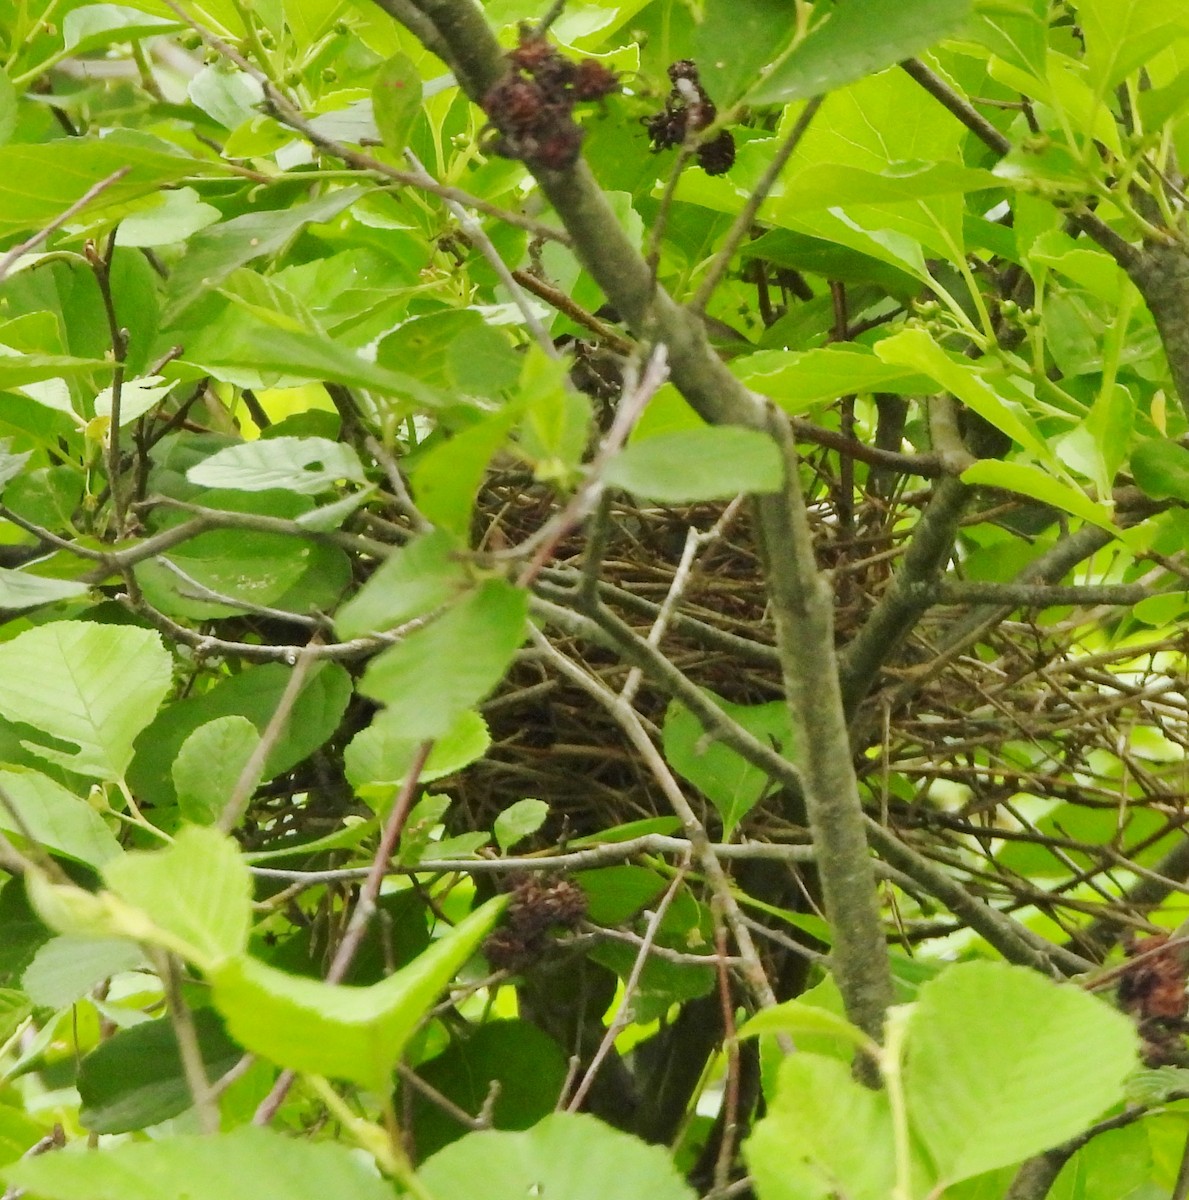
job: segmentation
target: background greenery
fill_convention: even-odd
[[[1181,161],[1189,133],[1189,16],[1165,0],[584,0],[538,9],[505,0],[143,0],[127,5],[0,0],[0,1174],[9,1197],[299,1200],[758,1196],[760,1200],[1113,1199],[1189,1195],[1185,972],[1189,271]]]

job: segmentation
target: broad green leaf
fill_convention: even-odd
[[[825,1200],[842,1194],[849,1200],[886,1200],[895,1193],[895,1165],[891,1116],[886,1092],[869,1090],[853,1080],[850,1066],[839,1060],[802,1052],[786,1058],[780,1067],[776,1096],[744,1145],[744,1154],[760,1200]]]
[[[1179,5],[1168,6],[1157,0],[1078,0],[1077,17],[1085,38],[1086,58],[1094,88],[1099,95],[1105,95],[1130,73],[1150,61],[1152,57],[1178,38],[1189,34],[1189,19]]]
[[[17,610],[84,596],[90,591],[89,585],[71,580],[51,578],[37,575],[29,571],[0,568],[0,609]]]
[[[163,1122],[191,1107],[193,1098],[185,1077],[173,1023],[166,1017],[121,1030],[84,1057],[79,1070],[78,1085],[82,1105],[79,1118],[84,1127],[97,1134],[125,1133]],[[214,1079],[231,1069],[242,1056],[244,1051],[229,1038],[218,1015],[208,1007],[192,1012],[195,1035],[208,1078]]]
[[[535,799],[523,799],[502,810],[495,820],[493,830],[497,843],[505,852],[534,833],[543,825],[549,814],[549,806],[546,802]]]
[[[143,952],[135,944],[119,939],[96,939],[63,936],[52,939],[40,947],[22,976],[22,987],[36,1005],[58,1009],[64,1008],[80,1000],[99,984],[113,975],[139,967],[145,962]]]
[[[119,423],[121,427],[130,424],[152,410],[176,386],[176,382],[163,382],[161,376],[151,376],[146,378],[127,380],[122,385]],[[95,416],[111,418],[114,390],[108,386],[97,396],[94,403]]]
[[[32,1007],[28,997],[22,992],[14,989],[0,988],[0,1040],[7,1041],[31,1013]],[[3,1127],[0,1121],[0,1139],[3,1139]],[[12,1158],[18,1157],[15,1153]]]
[[[218,717],[243,715],[262,733],[280,702],[291,673],[291,667],[271,662],[223,679],[213,689],[166,707],[137,741],[136,756],[129,771],[129,781],[137,796],[163,806],[177,802],[170,772],[184,742],[197,728]],[[351,679],[345,670],[336,663],[319,663],[310,672],[294,704],[289,719],[268,756],[263,777],[265,781],[292,768],[323,744],[338,727],[351,696]]]
[[[435,1200],[475,1200],[476,1181],[482,1179],[482,1200],[523,1200],[527,1196],[549,1197],[553,1200],[604,1200],[609,1196],[645,1200],[693,1200],[693,1194],[663,1147],[649,1145],[584,1114],[554,1113],[524,1132],[486,1131],[470,1133],[433,1155],[417,1172],[422,1183]]]
[[[788,412],[799,413],[822,403],[833,403],[846,394],[877,392],[917,394],[931,390],[932,385],[927,376],[884,361],[869,351],[849,346],[835,346],[799,352],[763,351],[734,360],[730,367],[750,388],[763,393]]]
[[[21,743],[38,756],[77,773],[103,780],[121,779],[132,758],[133,740],[151,721],[171,685],[171,662],[158,634],[141,628],[70,621],[61,621],[28,630],[0,647],[0,713],[10,720],[29,724],[56,741],[53,746],[27,739]]]
[[[820,16],[808,35],[747,95],[750,102],[758,104],[782,103],[828,92],[918,54],[961,28],[972,12],[972,0],[918,0],[910,4],[894,0],[865,0],[864,4],[836,3]]]
[[[518,416],[513,406],[508,406],[426,452],[413,469],[411,479],[419,509],[429,520],[463,539],[468,538],[471,515],[477,493],[485,475],[488,464],[507,441]]]
[[[392,1200],[392,1187],[364,1165],[353,1150],[333,1143],[286,1136],[269,1129],[248,1126],[226,1133],[203,1137],[179,1134],[153,1141],[121,1143],[84,1154],[50,1154],[23,1160],[3,1168],[3,1180],[47,1200],[227,1200],[231,1196],[249,1195],[255,1200]]]
[[[213,120],[231,131],[254,118],[264,97],[260,83],[245,71],[234,69],[231,64],[220,61],[199,70],[189,82],[187,89],[190,100]]]
[[[214,719],[195,730],[184,742],[171,769],[179,808],[186,820],[205,825],[215,823],[226,807],[244,768],[259,744],[260,738],[256,728],[245,716],[232,715]]]
[[[174,320],[205,291],[216,286],[238,267],[263,256],[275,254],[303,227],[331,220],[364,195],[364,188],[352,187],[330,191],[317,199],[276,210],[249,213],[204,229],[189,240],[186,253],[171,272],[169,290],[170,298],[162,315],[163,322]]]
[[[241,316],[225,334],[196,350],[193,358],[212,373],[235,380],[264,378],[284,380],[287,387],[303,382],[321,383],[328,380],[413,401],[426,407],[440,407],[444,399],[415,377],[374,364],[350,347],[339,342],[318,328],[295,329],[285,317],[273,313],[266,321],[260,314]]]
[[[783,466],[777,444],[764,433],[732,426],[720,426],[685,430],[634,441],[610,462],[603,476],[607,484],[662,503],[686,503],[694,501],[731,498],[740,493],[768,493],[778,491],[783,483]]]
[[[994,0],[982,3],[976,2],[974,20],[969,27],[971,35],[1000,58],[1039,79],[1044,79],[1046,70],[1048,9],[1047,0],[1031,0],[1025,3],[998,3]]]
[[[158,927],[176,936],[193,950],[189,957],[207,972],[246,949],[251,920],[251,878],[234,840],[209,828],[189,826],[182,829],[172,846],[159,851],[133,851],[107,864],[103,871],[106,884],[117,897],[147,914]]]
[[[430,612],[456,598],[469,582],[467,569],[460,557],[457,540],[445,531],[437,531],[417,538],[391,553],[364,584],[339,611],[335,620],[336,631],[341,638],[348,639],[379,633]]]
[[[1072,1137],[1123,1098],[1123,1081],[1137,1065],[1137,1036],[1132,1022],[1101,1000],[1072,985],[1057,985],[1033,971],[1001,963],[979,962],[957,965],[923,985],[909,1022],[905,1096],[914,1132],[930,1153],[940,1180],[954,1182],[1027,1158]]]
[[[422,96],[421,79],[412,61],[404,55],[397,54],[382,65],[373,85],[372,96],[374,118],[386,148],[394,154],[400,154],[407,144],[412,127],[420,111]]]
[[[1131,456],[1131,467],[1136,483],[1148,495],[1155,499],[1167,499],[1189,500],[1189,450],[1168,439],[1154,438],[1140,442]]]
[[[742,1038],[785,1032],[797,1036],[802,1034],[825,1035],[860,1049],[877,1049],[876,1044],[860,1030],[844,1018],[824,1008],[793,1000],[762,1010],[750,1019],[739,1029],[738,1036]]]
[[[183,27],[177,20],[151,16],[141,9],[106,3],[99,3],[76,8],[66,14],[62,23],[63,47],[79,56],[116,42],[128,42],[177,30]]]
[[[146,248],[164,246],[182,242],[200,230],[218,221],[220,216],[219,210],[201,201],[196,190],[191,188],[181,188],[165,192],[153,199],[152,203],[137,209],[121,221],[117,231],[117,243],[122,246]]]
[[[1061,481],[1039,468],[1028,464],[995,460],[981,460],[962,472],[962,480],[969,484],[1001,488],[1028,496],[1080,517],[1119,537],[1124,532],[1114,522],[1108,509],[1096,503],[1082,492]]]
[[[60,854],[97,867],[121,853],[120,845],[99,814],[88,802],[37,771],[0,770],[0,787],[6,802],[0,805],[0,829],[23,845],[25,830],[34,837],[40,847],[54,854]],[[16,818],[10,810],[9,805],[16,811]]]
[[[232,1036],[245,1047],[287,1068],[352,1081],[375,1090],[385,1088],[409,1038],[456,974],[494,926],[508,899],[504,896],[493,898],[432,944],[412,962],[379,983],[365,988],[330,985],[319,981],[290,975],[244,955],[228,961],[212,974],[214,1000]]]
[[[119,135],[111,135],[102,139],[82,137],[71,140],[69,156],[62,153],[62,143],[52,141],[42,144],[11,144],[0,148],[0,237],[41,228],[83,197],[86,191],[127,167],[128,173],[98,194],[81,212],[89,215],[125,203],[188,176],[204,174],[202,161],[182,154],[166,153]]]
[[[426,739],[441,736],[449,730],[460,713],[482,700],[499,684],[526,635],[527,593],[501,580],[493,578],[428,625],[413,632],[369,662],[358,688],[364,695],[387,705],[390,718],[408,738]]]
[[[662,743],[666,759],[675,770],[704,794],[720,813],[728,836],[772,784],[767,774],[744,759],[733,749],[708,735],[693,713],[677,701],[672,701],[666,711],[662,734]],[[709,692],[710,697],[730,718],[767,745],[773,745],[790,758],[793,753],[791,719],[787,705],[782,700],[760,705],[737,705]]]
[[[401,720],[382,710],[373,719],[370,725],[356,734],[344,751],[344,766],[346,777],[358,794],[379,811],[385,811],[390,804],[396,788],[403,782],[423,740],[408,737]],[[485,721],[478,713],[465,709],[447,731],[435,740],[418,780],[427,783],[456,773],[485,754],[491,743],[491,737]]]
[[[751,84],[765,67],[779,57],[793,36],[795,25],[786,6],[771,0],[703,0],[702,17],[695,30],[693,41],[693,56],[699,65],[702,84],[717,105],[724,109],[735,101]]]
[[[474,1114],[482,1110],[494,1082],[500,1087],[490,1112],[495,1130],[528,1130],[554,1111],[567,1076],[567,1058],[556,1042],[527,1020],[496,1020],[470,1029],[443,1053],[416,1068],[420,1077],[464,1112]],[[416,1129],[418,1153],[426,1158],[465,1133],[465,1128],[437,1106],[418,1093],[412,1096],[413,1107],[412,1127]]]
[[[305,495],[314,495],[332,489],[339,481],[362,482],[365,476],[358,456],[349,445],[320,438],[280,437],[243,443],[217,452],[187,471],[187,480],[210,487],[224,487],[250,491],[285,489]]]
[[[879,342],[874,351],[884,361],[913,369],[930,376],[993,426],[1045,461],[1051,456],[1043,437],[1036,430],[1030,418],[1013,402],[998,394],[990,378],[976,367],[952,357],[923,329],[908,329]]]

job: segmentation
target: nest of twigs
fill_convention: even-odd
[[[1184,680],[1184,639],[1113,645],[1102,626],[1117,614],[1068,610],[1060,621],[1035,622],[1017,613],[923,676],[962,609],[932,610],[892,662],[869,705],[875,737],[855,757],[868,807],[929,855],[965,871],[972,890],[1001,905],[1041,904],[1060,920],[1106,905],[1118,892],[1118,876],[1139,864],[1148,869],[1180,838],[1189,773],[1180,753],[1189,741]],[[497,813],[525,795],[547,800],[556,818],[545,833],[586,833],[669,811],[657,786],[610,716],[529,650],[484,709],[494,738],[491,752],[452,783],[460,817],[473,828],[489,828]],[[676,620],[666,629],[660,648],[694,683],[736,703],[762,703],[781,695],[759,553],[745,504],[716,537],[702,547],[682,587],[679,614],[755,645],[747,659],[706,641],[703,630]],[[614,507],[600,572],[605,604],[644,637],[673,587],[690,529],[705,533],[722,517],[724,506],[642,507]],[[900,549],[887,506],[875,500],[852,516],[844,536],[835,506],[825,500],[812,510],[820,563],[834,572],[838,642],[844,647],[887,587]],[[555,507],[546,491],[519,483],[492,486],[483,504],[487,540],[512,545],[537,530]],[[623,686],[629,671],[611,651],[551,634],[551,639],[614,690]],[[558,547],[552,579],[581,570],[588,547],[584,535]],[[634,705],[655,727],[663,722],[668,697],[644,680]],[[785,838],[793,831],[761,804],[750,816],[743,832],[762,838],[773,827]],[[1066,881],[1056,897],[1041,893],[1046,866]],[[694,795],[712,830],[718,821],[712,807]],[[906,703],[896,701],[903,684],[919,676]]]

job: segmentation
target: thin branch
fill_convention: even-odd
[[[459,223],[462,234],[471,244],[477,247],[505,288],[522,315],[529,331],[547,357],[558,359],[562,356],[533,308],[529,299],[483,228],[463,205],[452,198],[443,198],[443,202]],[[431,186],[436,184],[412,149],[405,149],[405,158],[413,167],[418,184],[424,188],[428,182]]]
[[[736,250],[750,231],[759,209],[769,194],[777,179],[804,136],[826,97],[819,95],[808,100],[784,140],[777,149],[730,227],[721,246],[707,270],[689,306],[692,311],[701,312],[706,306],[730,265]]]
[[[376,851],[345,933],[336,951],[326,975],[326,983],[340,984],[348,972],[375,911],[379,893],[408,816],[421,774],[432,747],[432,742],[423,742],[415,754],[385,822]],[[267,1125],[277,1113],[297,1076],[291,1069],[281,1073],[267,1097],[260,1103],[253,1117],[253,1125]]]
[[[229,833],[237,827],[245,815],[252,796],[263,774],[266,761],[284,732],[310,671],[318,658],[319,642],[313,641],[301,649],[271,718],[243,766],[230,796],[216,824],[222,832]]]
[[[605,708],[624,732],[661,788],[674,811],[681,820],[687,837],[692,845],[693,855],[705,875],[714,895],[720,898],[723,913],[744,963],[743,974],[749,990],[759,1007],[771,1007],[777,1001],[727,877],[702,824],[634,711],[622,703],[619,697],[556,649],[541,634],[535,634],[534,641],[561,672]]]
[[[0,282],[4,279],[21,257],[30,252],[47,239],[94,200],[126,176],[131,170],[131,166],[125,166],[88,188],[82,196],[46,225],[24,241],[9,249],[0,259]]]
[[[642,942],[626,981],[615,1016],[606,1029],[585,1073],[566,1106],[565,1111],[578,1112],[587,1097],[603,1062],[612,1049],[619,1035],[633,1020],[632,1005],[643,972],[666,912],[683,884],[688,864],[684,863],[678,869],[655,909],[649,915]]]

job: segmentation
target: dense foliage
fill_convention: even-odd
[[[531,8],[519,0],[0,0],[0,1176],[12,1197],[222,1200],[690,1198],[962,1200],[1183,1196],[1189,1192],[1185,620],[1189,605],[1189,243],[1180,162],[1189,152],[1189,13],[1167,0],[589,0]]]

